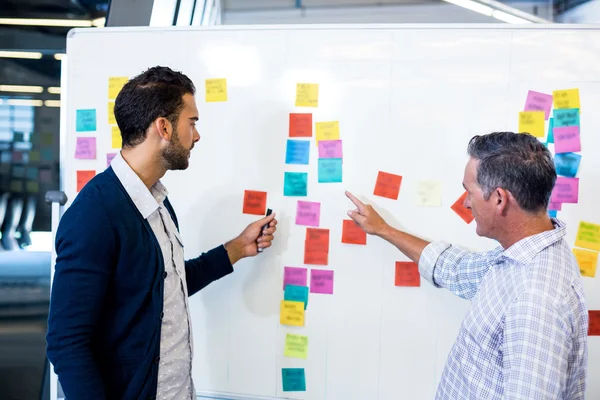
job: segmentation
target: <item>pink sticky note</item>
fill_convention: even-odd
[[[342,153],[342,140],[322,140],[318,142],[318,146],[319,158],[343,158]]]
[[[296,222],[297,225],[301,225],[317,227],[319,226],[320,216],[320,203],[316,202],[298,201],[297,205]]]
[[[562,204],[560,203],[552,202],[552,201],[549,203],[548,210],[561,211],[562,207]]]
[[[109,167],[113,159],[116,155],[116,153],[107,153],[107,168]]]
[[[544,111],[545,115],[545,120],[548,120],[553,102],[553,98],[552,95],[547,94],[533,91],[529,91],[527,97],[524,109],[524,111]]]
[[[557,127],[553,129],[555,145],[555,153],[577,152],[581,151],[580,132],[578,126],[566,126],[564,127]]]
[[[551,198],[551,202],[556,203],[578,203],[579,178],[558,177],[554,188],[552,192]]]
[[[324,270],[312,269],[311,272],[310,293],[333,294],[333,285],[334,271],[328,270]]]
[[[88,159],[92,160],[96,159],[96,137],[78,137],[76,142],[76,146],[75,159]]]
[[[284,290],[286,285],[306,286],[307,282],[307,269],[298,267],[284,267],[284,277],[283,288]]]
[[[50,169],[40,169],[39,173],[40,181],[45,184],[51,183],[52,179],[52,173]]]

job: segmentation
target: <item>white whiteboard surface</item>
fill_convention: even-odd
[[[528,90],[550,93],[558,89],[579,88],[581,97],[582,161],[580,169],[580,204],[564,206],[558,217],[568,223],[567,240],[573,245],[579,220],[600,223],[597,198],[600,193],[600,88],[600,29],[577,26],[529,26],[525,28],[503,25],[437,26],[433,25],[220,27],[208,29],[117,29],[75,30],[68,39],[67,124],[63,125],[66,155],[62,171],[63,188],[72,200],[75,196],[75,170],[104,169],[110,146],[110,127],[107,122],[107,84],[110,76],[134,76],[150,66],[165,65],[184,72],[196,83],[201,141],[195,146],[188,171],[171,172],[163,179],[178,216],[188,259],[233,237],[257,217],[241,214],[244,189],[268,191],[268,205],[278,213],[279,227],[275,245],[261,256],[236,263],[235,273],[215,283],[190,299],[195,350],[193,376],[198,393],[216,397],[268,399],[432,399],[447,357],[469,303],[422,281],[420,288],[394,287],[394,262],[408,260],[392,246],[371,236],[366,247],[340,244],[342,221],[351,205],[342,194],[346,188],[375,205],[392,224],[429,239],[446,240],[473,250],[487,250],[496,243],[476,236],[474,223],[467,226],[449,207],[463,192],[461,185],[468,141],[473,135],[504,130],[517,131],[518,112],[522,110]],[[294,225],[297,200],[321,201],[321,227],[330,229],[329,266],[314,268],[335,270],[334,295],[310,295],[304,328],[279,325],[279,304],[283,297],[282,276],[284,266],[303,267],[305,227]],[[309,166],[284,164],[290,112],[313,112],[313,122],[339,120],[343,151],[343,184],[317,184],[317,147],[312,140]],[[417,181],[431,179],[443,181],[442,207],[418,207],[413,204]],[[600,337],[589,338],[588,399],[600,396]],[[378,170],[404,176],[398,201],[372,195]],[[283,197],[284,171],[308,171],[308,197]],[[283,358],[283,341],[289,331],[309,337],[308,360]],[[319,108],[294,107],[295,87],[298,82],[319,83]],[[305,368],[307,392],[282,392],[281,367]],[[227,78],[228,102],[205,103],[204,79]],[[76,136],[98,136],[97,161],[74,160]],[[76,109],[97,108],[98,130],[90,134],[75,133]],[[600,309],[600,278],[583,278],[590,309]]]

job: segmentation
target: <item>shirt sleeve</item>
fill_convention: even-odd
[[[226,250],[223,245],[221,245],[211,250],[202,254],[197,258],[185,261],[186,281],[188,292],[188,296],[191,296],[211,283],[233,272],[233,268]]]

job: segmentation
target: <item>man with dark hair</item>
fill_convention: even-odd
[[[251,224],[236,238],[191,260],[184,261],[183,242],[178,231],[178,221],[160,180],[168,170],[186,169],[192,148],[200,137],[194,125],[199,117],[194,98],[195,87],[187,76],[164,67],[155,67],[130,80],[116,98],[115,116],[122,134],[123,148],[105,172],[99,174],[86,185],[63,216],[56,237],[57,258],[51,298],[46,354],[54,366],[67,399],[196,399],[191,375],[192,357],[192,333],[187,297],[233,271],[232,265],[242,258],[254,256],[271,245],[277,222],[273,214]]]
[[[371,206],[364,204],[350,193],[345,193],[357,208],[347,213],[362,229],[391,243],[419,266],[420,274],[436,287],[444,287],[460,297],[471,301],[471,306],[448,358],[435,399],[564,399],[575,400],[584,398],[586,381],[588,314],[578,266],[565,239],[565,224],[548,216],[546,208],[557,176],[551,155],[547,148],[531,135],[502,132],[472,138],[468,147],[469,160],[465,170],[463,184],[467,192],[464,206],[472,211],[476,221],[478,234],[499,241],[500,247],[484,253],[471,253],[444,242],[429,242],[389,226]]]

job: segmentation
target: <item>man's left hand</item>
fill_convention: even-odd
[[[228,242],[224,246],[228,253],[231,263],[233,264],[242,258],[255,256],[265,249],[271,246],[276,229],[277,221],[275,218],[275,213],[254,222],[247,226],[239,236]],[[265,229],[262,228],[267,225]]]

